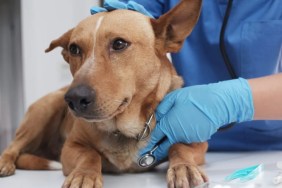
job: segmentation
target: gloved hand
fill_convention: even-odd
[[[136,11],[141,13],[152,18],[154,18],[143,6],[133,1],[129,1],[126,3],[122,2],[118,0],[105,0],[103,7],[98,7],[96,6],[91,8],[90,11],[92,15],[101,12],[105,12],[120,9],[124,9]]]
[[[251,120],[253,119],[254,111],[252,95],[248,82],[243,77],[235,80],[225,81],[217,83],[205,85],[192,86],[176,90],[167,95],[156,109],[156,114],[157,124],[151,135],[151,139],[147,147],[140,152],[141,156],[152,149],[162,138],[167,137],[152,154],[158,159],[157,161],[164,159],[167,156],[169,148],[172,144],[179,143],[190,143],[207,141],[221,126],[234,122],[241,122]]]

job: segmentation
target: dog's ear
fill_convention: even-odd
[[[59,38],[52,41],[49,46],[45,51],[46,53],[51,51],[57,47],[61,47],[63,48],[62,53],[63,56],[66,62],[67,60],[67,63],[69,58],[68,51],[68,46],[71,35],[73,31],[73,29],[71,29],[65,33],[60,37]]]
[[[151,21],[155,34],[157,41],[159,47],[166,52],[176,52],[180,50],[185,39],[192,31],[199,17],[201,8],[202,0],[182,0],[178,5],[162,16],[158,20],[151,19]]]

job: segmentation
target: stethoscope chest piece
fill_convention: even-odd
[[[145,168],[147,168],[154,164],[156,159],[151,153],[148,153],[144,155],[139,159],[139,166]]]
[[[158,146],[157,144],[154,148],[146,153],[138,159],[138,165],[143,168],[147,168],[153,165],[153,163],[154,165],[156,161],[156,157],[153,154],[156,149],[158,148]]]

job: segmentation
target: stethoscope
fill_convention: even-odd
[[[163,138],[149,151],[144,154],[137,159],[137,160],[139,167],[146,168],[147,168],[153,165],[157,162],[155,155],[154,157],[154,152],[165,139],[166,138]],[[146,122],[145,125],[144,130],[138,135],[137,140],[140,141],[145,139],[150,135],[151,131],[151,123],[153,119],[154,114],[152,114]]]
[[[223,22],[220,33],[220,50],[226,67],[232,79],[238,78],[231,63],[225,48],[224,39],[225,32],[227,24],[229,19],[230,13],[232,8],[233,0],[229,0],[228,3],[225,14]],[[161,143],[165,141],[166,137],[165,137],[159,141],[156,145],[156,146],[142,156],[138,158],[138,165],[143,168],[147,168],[155,164],[156,162],[156,158],[154,155],[154,151],[158,148]],[[149,120],[149,121],[146,122],[146,124],[148,128],[144,127],[146,128],[144,130],[149,130],[149,132],[146,137],[149,136],[150,132],[151,132],[150,123],[152,119],[152,115]],[[224,126],[219,130],[224,130],[229,128],[233,126],[236,123],[231,123],[229,124]],[[142,135],[144,136],[146,131],[144,131],[143,134]]]

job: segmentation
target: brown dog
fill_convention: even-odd
[[[102,172],[137,172],[148,170],[137,166],[138,151],[147,145],[148,138],[142,140],[138,139],[144,131],[146,122],[153,113],[158,104],[168,92],[181,87],[182,79],[178,76],[166,56],[166,52],[177,52],[181,47],[184,40],[191,32],[199,16],[201,5],[201,0],[182,0],[175,8],[156,20],[147,17],[137,12],[126,10],[118,10],[96,14],[85,19],[58,39],[53,41],[46,51],[48,52],[59,46],[63,48],[62,55],[69,65],[74,78],[70,86],[45,96],[30,107],[21,125],[17,131],[15,139],[2,155],[0,162],[0,176],[7,176],[14,173],[15,167],[27,169],[50,169],[59,167],[59,163],[50,160],[59,160],[60,156],[64,173],[67,177],[64,183],[64,187],[102,187]],[[207,181],[206,177],[197,166],[204,163],[204,157],[207,147],[206,143],[188,145],[176,144],[171,147],[169,153],[169,166],[167,177],[169,187],[192,187]],[[155,125],[155,119],[151,124],[151,130]]]

